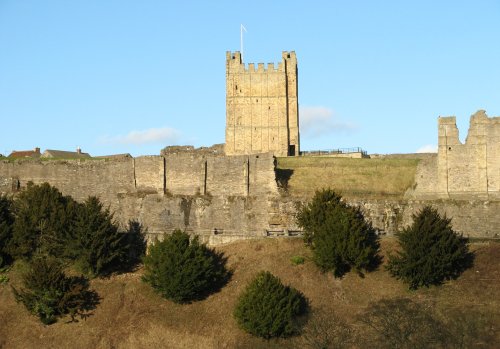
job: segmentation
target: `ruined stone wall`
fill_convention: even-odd
[[[134,167],[135,189],[141,192],[163,193],[165,184],[164,181],[165,161],[163,157],[159,156],[142,156],[133,159]]]
[[[500,200],[500,117],[488,118],[484,111],[479,111],[471,116],[469,130],[465,145],[460,142],[455,117],[440,117],[438,121],[438,158],[422,162],[417,171],[417,186],[413,196],[417,198],[433,198],[469,200]]]
[[[35,160],[14,162],[0,161],[0,193],[14,193],[26,186],[29,181],[39,184],[46,182],[57,187],[64,195],[70,195],[81,202],[90,195],[98,196],[106,206],[110,207],[119,223],[124,226],[131,219],[138,219],[147,228],[150,235],[154,236],[177,229],[181,229],[210,237],[218,235],[217,240],[225,241],[238,237],[262,236],[269,225],[269,198],[278,195],[274,171],[274,158],[271,153],[254,155],[226,157],[218,153],[200,152],[194,150],[167,153],[163,156],[147,156],[129,159],[48,161]]]
[[[130,192],[135,190],[134,167],[134,159],[122,159],[110,161],[100,160],[49,160],[45,161],[39,160],[25,160],[12,162],[6,161],[0,161],[0,183],[10,183],[10,185],[0,187],[0,192],[11,192],[26,186],[29,181],[38,184],[47,182],[56,187],[66,195],[70,195],[80,201],[91,195],[98,196],[108,201],[112,201],[118,194]]]
[[[166,193],[173,195],[190,195],[233,196],[266,195],[270,193],[277,193],[274,171],[274,158],[270,153],[255,155],[227,157],[223,156],[199,155],[194,152],[181,152],[165,155],[165,173]]]
[[[438,182],[438,191],[447,193],[450,198],[467,198],[471,196],[487,199],[492,198],[500,199],[500,117],[488,118],[484,111],[479,111],[471,117],[469,131],[465,144],[460,143],[454,117],[439,118]]]
[[[283,52],[281,61],[276,68],[271,62],[265,68],[263,62],[257,65],[250,63],[247,69],[243,63],[240,52],[226,52],[226,138],[225,151],[226,155],[256,154],[257,153],[272,152],[277,156],[298,155],[300,150],[298,120],[297,62],[295,52]]]
[[[379,233],[392,235],[413,223],[413,215],[418,212],[425,206],[429,205],[438,210],[441,215],[451,218],[452,227],[458,233],[468,237],[485,238],[500,238],[500,201],[492,201],[476,200],[472,201],[456,200],[406,200],[349,198],[344,200],[350,205],[360,207],[365,217]],[[309,199],[286,197],[281,199],[273,205],[271,216],[276,229],[285,225],[289,231],[300,230],[297,226],[294,218],[298,207]]]

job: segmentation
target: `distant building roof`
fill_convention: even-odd
[[[68,151],[54,150],[46,149],[41,156],[43,158],[48,158],[69,159],[88,158],[92,157],[87,153],[81,152],[81,151],[78,147],[76,152]]]
[[[123,154],[103,155],[105,156],[94,156],[93,158],[101,159],[112,158],[132,158],[131,154],[127,153],[123,153]]]
[[[12,151],[10,155],[7,157],[12,158],[40,158],[41,156],[40,152],[40,148],[36,147],[34,150]]]

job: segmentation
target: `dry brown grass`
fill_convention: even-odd
[[[377,159],[364,159],[305,157],[289,157],[285,158],[278,158],[278,169],[291,170],[291,176],[288,182],[288,191],[291,195],[311,197],[317,189],[329,187],[340,192],[343,196],[384,197],[388,196],[398,198],[403,197],[405,191],[414,185],[418,159],[395,158]]]
[[[232,280],[219,292],[210,296],[205,300],[186,305],[177,305],[161,298],[140,280],[142,271],[92,281],[92,286],[102,298],[101,303],[90,317],[77,323],[68,323],[63,320],[49,326],[44,326],[33,316],[29,315],[21,305],[16,304],[9,285],[0,285],[0,347],[9,348],[287,348],[300,345],[300,338],[267,342],[250,336],[238,329],[232,316],[232,310],[237,298],[249,280],[260,270],[268,270],[304,293],[310,301],[312,306],[335,312],[349,322],[372,301],[387,297],[406,296],[435,303],[437,307],[456,306],[462,307],[485,308],[499,312],[500,306],[500,243],[483,243],[473,245],[477,253],[475,268],[465,272],[463,276],[442,286],[411,292],[401,283],[393,279],[382,268],[361,278],[351,272],[342,279],[334,279],[332,275],[320,273],[309,259],[310,254],[300,239],[282,239],[245,240],[219,248],[229,257],[227,265],[235,271]],[[395,248],[395,239],[385,237],[382,241],[383,253]],[[306,257],[306,263],[294,266],[289,259],[297,255]],[[10,284],[19,285],[18,273],[12,271]]]

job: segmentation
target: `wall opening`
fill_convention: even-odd
[[[250,185],[250,163],[249,158],[247,158],[246,165],[246,193],[247,197],[249,195]]]
[[[164,156],[163,161],[163,192],[165,195],[167,191],[166,186],[166,159]]]
[[[203,191],[203,195],[207,195],[207,173],[208,175],[207,166],[207,160],[205,160],[204,165],[204,176]]]

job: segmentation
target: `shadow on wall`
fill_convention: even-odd
[[[275,172],[276,180],[278,187],[278,188],[282,189],[286,191],[288,188],[288,183],[294,171],[293,169],[287,169],[275,168]]]

